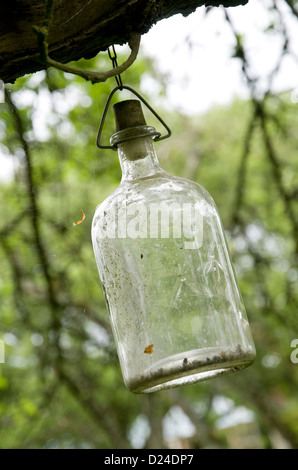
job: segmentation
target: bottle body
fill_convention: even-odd
[[[219,216],[213,200],[206,190],[196,183],[170,175],[158,167],[150,173],[142,171],[128,179],[123,179],[117,190],[96,209],[92,226],[93,247],[109,313],[125,384],[131,392],[140,393],[160,390],[184,384],[197,382],[246,367],[252,363],[255,357],[255,350],[245,310],[237,284]],[[137,158],[127,164],[139,165],[139,158],[145,160],[148,156],[133,155]]]

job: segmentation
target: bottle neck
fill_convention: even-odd
[[[118,154],[122,171],[122,181],[130,181],[136,179],[148,177],[160,172],[163,171],[159,164],[153,140],[151,136],[147,137],[141,137],[137,139],[124,142],[118,144]]]

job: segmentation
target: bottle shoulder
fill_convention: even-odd
[[[208,203],[214,205],[213,199],[209,192],[201,185],[196,182],[183,177],[175,176],[164,171],[149,177],[137,180],[119,186],[121,194],[137,202],[138,199],[143,200],[144,197],[148,200],[167,200],[178,199],[187,202],[193,202],[204,199]]]
[[[215,208],[215,204],[212,197],[206,189],[198,183],[182,177],[172,175],[164,171],[152,175],[132,181],[122,181],[116,190],[107,197],[102,203],[97,206],[94,217],[95,218],[111,210],[114,206],[121,207],[122,203],[126,207],[131,204],[169,203],[170,204],[175,202],[184,203],[190,203],[194,204],[203,202],[209,206]]]

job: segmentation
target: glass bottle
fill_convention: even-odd
[[[224,233],[214,201],[207,191],[199,184],[180,177],[172,176],[161,168],[156,153],[153,139],[156,134],[154,127],[146,126],[139,100],[129,100],[118,103],[114,106],[117,130],[111,139],[111,145],[117,146],[122,172],[122,179],[119,186],[96,210],[92,225],[92,242],[101,282],[111,322],[125,384],[130,391],[137,393],[151,392],[208,379],[250,366],[255,357],[255,349],[243,303],[230,259]]]

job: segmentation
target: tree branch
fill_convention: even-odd
[[[35,241],[40,261],[47,284],[49,301],[53,308],[56,309],[57,303],[54,293],[52,279],[50,275],[48,262],[45,249],[41,237],[39,223],[39,211],[37,203],[33,179],[32,172],[32,162],[30,150],[24,135],[24,129],[23,124],[17,109],[11,98],[9,91],[5,87],[5,98],[8,105],[14,118],[18,137],[24,151],[26,164],[25,167],[27,188],[29,197],[31,219]]]
[[[294,1],[292,0],[285,0],[285,2],[289,7],[292,13],[298,18],[298,12],[294,5]]]
[[[240,165],[238,173],[236,192],[235,191],[234,207],[231,218],[231,223],[238,223],[240,217],[239,213],[243,203],[245,187],[246,179],[247,162],[250,153],[253,134],[256,126],[256,109],[255,109],[248,126],[244,140],[243,153],[242,153]]]
[[[131,50],[131,52],[127,60],[122,64],[106,72],[97,72],[88,70],[84,70],[70,65],[59,62],[50,58],[48,51],[48,44],[47,40],[53,16],[53,12],[55,3],[55,0],[48,0],[46,8],[46,15],[42,27],[34,26],[33,29],[36,33],[40,52],[40,61],[46,65],[54,67],[65,72],[77,75],[94,84],[95,83],[104,82],[109,78],[119,75],[132,65],[137,58],[140,44],[141,36],[140,34],[132,33],[128,43]]]
[[[263,140],[265,145],[265,149],[269,160],[271,164],[274,178],[280,195],[284,203],[285,209],[292,226],[293,238],[295,241],[295,254],[298,255],[298,223],[296,219],[294,211],[292,207],[292,202],[291,195],[289,195],[283,184],[280,164],[274,149],[270,135],[267,129],[266,118],[264,107],[263,103],[258,105],[258,115],[260,122],[263,135]]]
[[[58,62],[54,60],[47,56],[46,64],[54,67],[65,72],[74,74],[80,76],[86,80],[94,84],[94,83],[105,82],[109,78],[119,75],[127,69],[133,64],[137,57],[140,45],[141,35],[133,34],[129,42],[129,45],[131,49],[131,53],[127,60],[122,64],[108,71],[104,72],[87,71],[82,69]]]
[[[71,393],[86,410],[92,418],[102,429],[106,431],[107,435],[114,438],[114,442],[117,442],[118,448],[124,449],[130,447],[129,443],[119,424],[119,418],[112,408],[94,401],[91,397],[84,392],[84,385],[87,390],[91,388],[91,384],[87,377],[81,374],[78,380],[74,379],[61,368],[59,371],[59,375],[60,379],[66,386]]]

